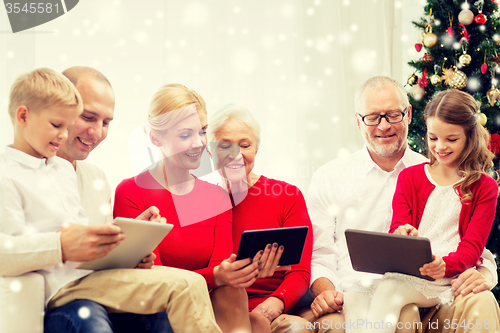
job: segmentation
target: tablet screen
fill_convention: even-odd
[[[248,258],[253,258],[259,250],[264,250],[267,244],[277,243],[279,246],[284,245],[284,251],[280,259],[279,264],[280,266],[297,264],[300,262],[307,234],[309,228],[306,226],[301,226],[299,227],[294,227],[252,230],[248,230],[243,232],[241,237],[237,256],[237,260]]]

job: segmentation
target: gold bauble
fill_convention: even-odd
[[[430,77],[430,81],[432,85],[437,86],[440,82],[441,84],[441,77],[439,75],[435,74]]]
[[[470,25],[474,20],[474,14],[471,10],[467,9],[464,9],[459,13],[458,18],[459,22],[464,24],[465,25]]]
[[[410,74],[407,81],[409,85],[413,86],[414,85],[417,83],[418,79],[418,77],[414,74]]]
[[[437,35],[431,32],[430,32],[426,34],[423,40],[423,44],[428,48],[432,48],[433,47],[437,44],[438,40],[438,39]]]
[[[468,79],[465,73],[459,70],[455,70],[453,77],[449,85],[452,88],[458,89],[462,89],[466,86]]]
[[[486,93],[487,98],[489,103],[492,107],[494,106],[496,101],[498,97],[499,92],[497,88],[490,88]]]
[[[471,60],[471,56],[468,54],[464,53],[459,57],[459,61],[462,66],[466,66],[470,64]]]
[[[483,126],[485,126],[487,122],[487,118],[485,114],[480,112],[478,113],[479,123]]]

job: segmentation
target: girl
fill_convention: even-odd
[[[404,235],[422,236],[430,239],[434,260],[420,268],[421,274],[429,276],[437,280],[432,282],[420,278],[397,273],[386,273],[381,279],[358,282],[350,293],[346,293],[346,321],[362,319],[366,319],[366,323],[377,323],[377,332],[395,332],[400,311],[404,305],[414,303],[420,307],[430,307],[442,303],[451,303],[454,297],[450,287],[452,278],[480,262],[480,256],[485,246],[495,215],[498,190],[497,182],[485,173],[492,165],[493,154],[487,148],[489,134],[478,122],[476,101],[468,93],[453,89],[438,93],[428,104],[424,112],[427,128],[427,143],[430,154],[430,162],[407,168],[400,173],[393,201],[393,217],[389,232]],[[370,327],[362,326],[353,331],[370,332]]]

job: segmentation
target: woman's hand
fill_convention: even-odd
[[[166,223],[166,219],[163,217],[161,217],[160,212],[158,208],[154,206],[151,206],[143,212],[138,216],[137,215],[136,219],[141,220],[153,222]]]
[[[154,260],[156,259],[156,256],[152,251],[149,256],[146,257],[138,264],[136,268],[143,269],[151,269],[154,264]]]
[[[244,259],[236,261],[236,255],[232,253],[229,258],[225,260],[219,265],[214,268],[214,276],[217,286],[229,285],[235,288],[246,288],[254,283],[258,275],[260,261],[258,260]]]
[[[268,319],[270,323],[283,312],[284,308],[284,304],[283,301],[278,298],[274,297],[269,297],[255,308],[251,311],[258,313],[262,315]]]
[[[420,268],[420,272],[422,275],[426,275],[436,279],[444,278],[446,269],[446,264],[443,259],[439,256],[433,255],[433,259],[434,259],[431,263],[425,264]]]
[[[394,234],[399,235],[403,235],[418,236],[418,230],[414,227],[409,224],[399,226],[395,231]]]
[[[262,270],[258,273],[258,278],[263,278],[271,276],[276,272],[274,271],[290,270],[292,266],[286,265],[288,266],[279,266],[278,264],[284,250],[284,246],[282,245],[280,246],[276,243],[272,244],[268,244],[264,250],[259,252],[256,256],[260,254],[261,255],[260,260],[262,263]]]

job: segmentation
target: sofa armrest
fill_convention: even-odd
[[[33,272],[14,277],[0,277],[0,332],[19,333],[43,333],[44,303],[44,280],[43,275]]]

